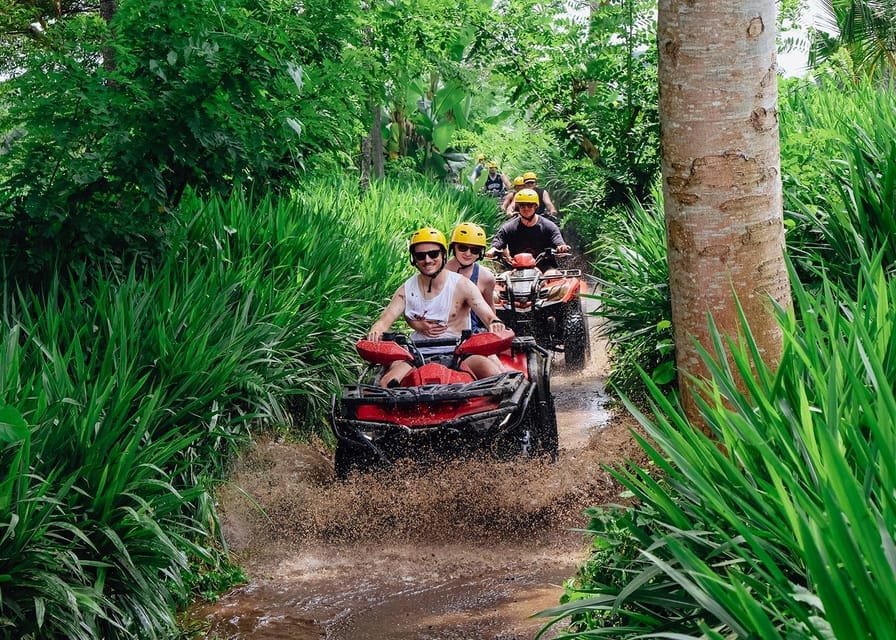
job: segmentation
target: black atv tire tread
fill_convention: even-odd
[[[557,461],[559,446],[559,438],[555,407],[553,397],[549,389],[549,382],[545,378],[537,392],[540,410],[543,401],[543,410],[535,411],[537,424],[533,424],[537,442],[538,451],[550,455],[552,463]]]
[[[590,349],[586,318],[580,309],[570,310],[564,320],[564,357],[565,369],[573,371],[580,371],[585,367]]]

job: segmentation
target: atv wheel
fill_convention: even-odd
[[[534,440],[531,425],[531,421],[527,415],[518,428],[503,435],[500,440],[494,443],[491,447],[492,454],[498,459],[502,461],[509,461],[519,457],[527,457],[532,455],[532,449],[534,445]]]
[[[578,371],[584,368],[589,352],[589,345],[587,325],[586,319],[579,304],[569,309],[564,320],[564,356],[565,368],[569,370]]]
[[[533,398],[533,408],[531,421],[533,436],[536,441],[534,444],[537,452],[549,454],[552,462],[556,462],[558,457],[559,441],[557,420],[553,398],[550,392],[547,379],[543,378]]]
[[[377,466],[377,459],[375,455],[369,448],[351,444],[340,439],[337,443],[334,458],[334,464],[336,476],[341,479],[345,479],[352,471],[364,472],[372,469]]]

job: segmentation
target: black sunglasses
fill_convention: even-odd
[[[413,252],[413,256],[415,260],[419,262],[424,260],[425,258],[436,259],[442,252],[440,248],[436,250]]]
[[[470,252],[476,255],[480,255],[482,252],[482,247],[477,246],[473,246],[457,243],[459,244],[455,244],[456,250],[462,252]]]

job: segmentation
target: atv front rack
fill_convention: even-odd
[[[377,385],[361,384],[344,386],[342,400],[344,407],[349,407],[372,403],[397,406],[408,404],[447,402],[456,402],[482,396],[510,396],[519,385],[523,376],[522,372],[512,371],[462,384],[430,384],[413,387],[399,387],[385,388]]]

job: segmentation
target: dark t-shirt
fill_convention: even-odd
[[[559,227],[551,221],[543,217],[539,216],[535,225],[528,227],[522,224],[521,218],[516,217],[506,222],[499,228],[492,241],[492,247],[500,250],[507,247],[512,256],[526,251],[536,257],[548,248],[555,248],[565,244]]]
[[[505,189],[503,181],[500,173],[498,173],[493,177],[490,175],[487,176],[484,186],[484,190],[490,195],[497,197],[503,197]]]

